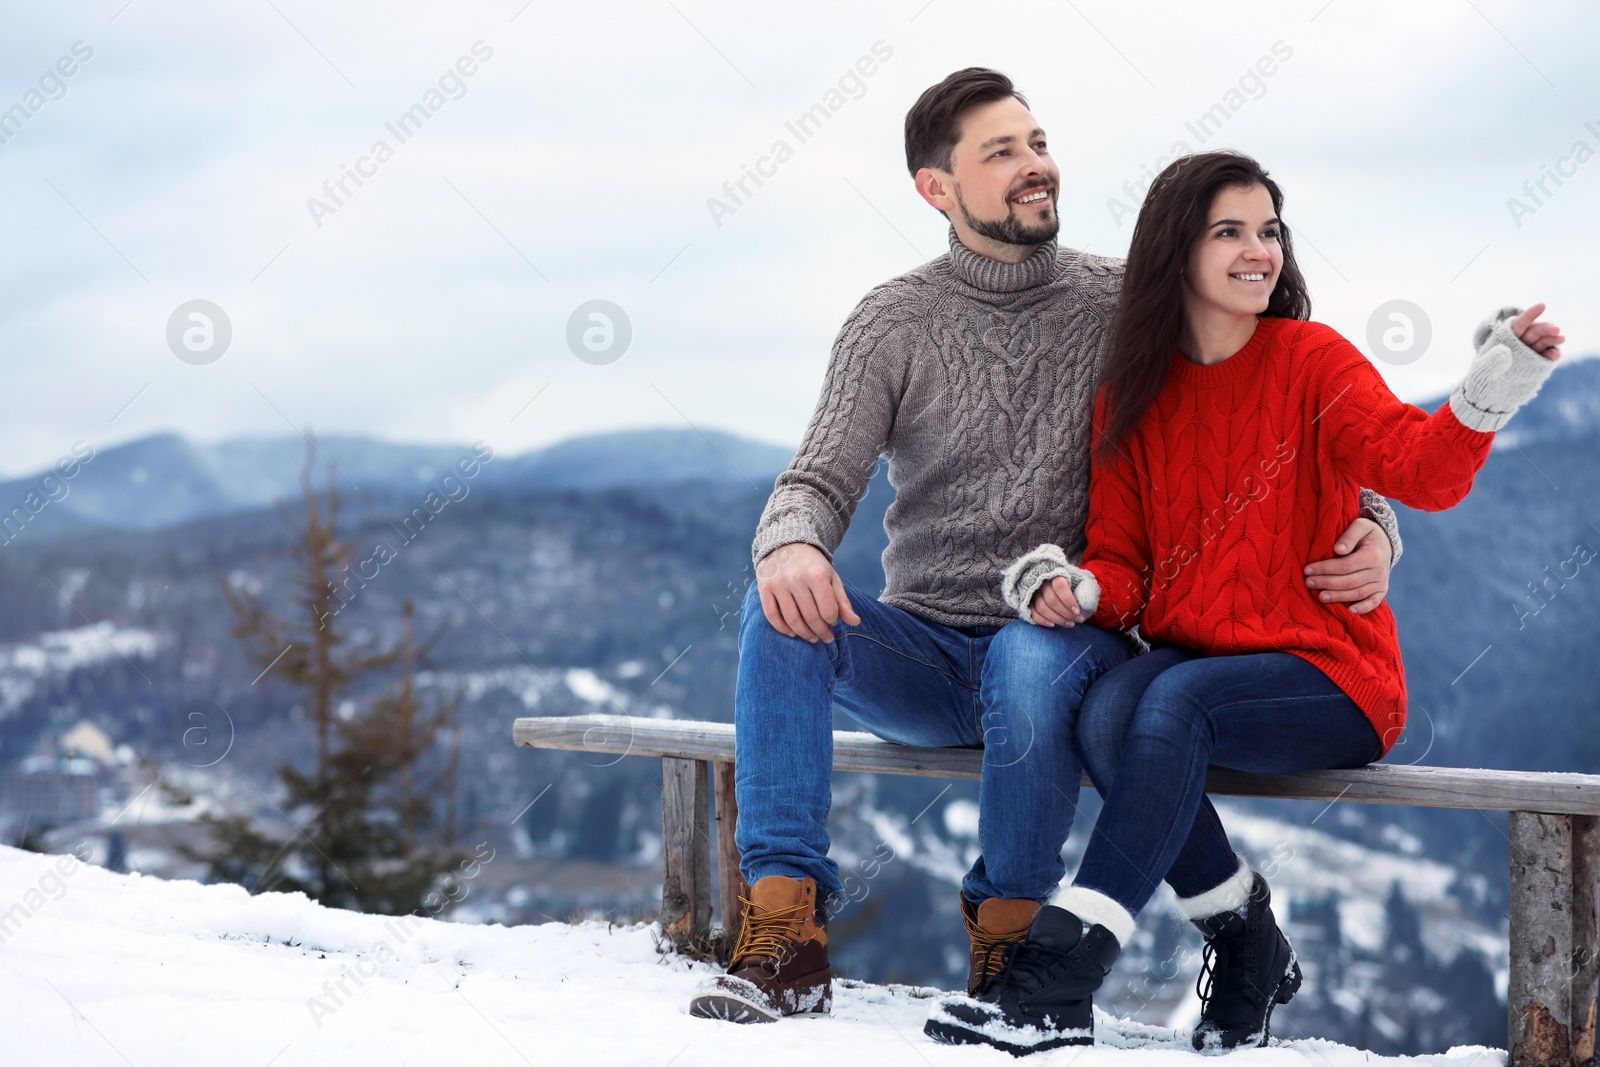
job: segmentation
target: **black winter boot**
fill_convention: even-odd
[[[1301,987],[1302,974],[1293,949],[1277,925],[1270,906],[1270,891],[1264,878],[1256,872],[1249,898],[1243,908],[1193,921],[1206,939],[1203,970],[1196,987],[1203,1003],[1202,1017],[1192,1036],[1192,1046],[1199,1051],[1220,1051],[1242,1046],[1261,1047],[1269,1042],[1271,1014],[1276,1005],[1287,1003]]]
[[[1008,961],[979,998],[949,997],[937,1001],[923,1032],[935,1041],[948,1044],[988,1044],[1018,1056],[1069,1045],[1093,1045],[1092,993],[1099,988],[1121,950],[1116,937],[1103,925],[1087,927],[1076,914],[1048,904],[1033,918],[1024,941],[1007,947]]]

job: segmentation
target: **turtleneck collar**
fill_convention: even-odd
[[[1015,292],[1041,285],[1053,278],[1057,270],[1057,241],[1053,239],[1037,247],[1029,258],[1019,263],[1007,263],[994,260],[973,251],[962,244],[952,226],[949,235],[952,267],[957,276],[975,288],[992,292]]]

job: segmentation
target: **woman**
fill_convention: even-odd
[[[1430,415],[1395,398],[1366,357],[1331,328],[1308,321],[1310,302],[1281,219],[1281,191],[1254,160],[1234,152],[1181,158],[1163,171],[1147,194],[1131,244],[1119,312],[1097,402],[1087,548],[1076,565],[1048,544],[1015,561],[1003,577],[1006,598],[1030,623],[1135,627],[1155,648],[1104,675],[1084,707],[1084,758],[1107,798],[1074,882],[1039,913],[1002,975],[980,999],[952,998],[938,1004],[926,1030],[939,1041],[994,1044],[1018,1054],[1093,1040],[1091,1000],[1158,884],[1169,879],[1206,939],[1211,986],[1193,1044],[1199,1049],[1265,1044],[1273,1005],[1288,1001],[1300,984],[1300,970],[1270,911],[1267,884],[1236,857],[1203,791],[1208,764],[1274,774],[1362,765],[1386,755],[1405,725],[1405,687],[1393,616],[1386,603],[1362,615],[1318,600],[1296,561],[1327,554],[1365,484],[1416,509],[1443,510],[1465,497],[1498,429],[1536,392],[1559,355],[1559,329],[1534,320],[1543,307],[1503,310],[1477,329],[1477,358],[1446,404]]]

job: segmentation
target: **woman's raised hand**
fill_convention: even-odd
[[[1547,307],[1542,302],[1530,307],[1511,321],[1512,328],[1519,340],[1543,356],[1553,361],[1559,359],[1561,354],[1557,346],[1565,342],[1558,326],[1552,323],[1537,320]]]

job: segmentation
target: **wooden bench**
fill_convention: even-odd
[[[1600,868],[1600,775],[1383,765],[1268,777],[1212,768],[1206,788],[1213,795],[1424,806],[1510,813],[1510,960],[1508,1049],[1510,1067],[1591,1067],[1595,1062],[1596,1009],[1600,978],[1596,899]],[[589,752],[617,760],[625,756],[661,757],[665,864],[661,923],[664,934],[677,945],[707,945],[712,911],[710,849],[719,850],[725,940],[737,937],[738,898],[744,891],[735,841],[734,728],[731,724],[638,718],[621,714],[515,719],[513,735],[518,746]],[[921,748],[893,744],[864,733],[834,733],[834,770],[977,780],[981,777],[981,749]],[[714,795],[715,829],[709,824]]]

